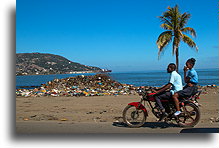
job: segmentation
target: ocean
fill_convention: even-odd
[[[169,82],[168,81],[170,76],[166,71],[144,71],[140,72],[115,72],[109,73],[109,76],[113,79],[121,83],[134,85],[135,86],[155,86],[159,87]],[[79,75],[95,75],[95,73],[89,73],[85,74],[67,74],[47,75],[36,75],[20,76],[16,76],[16,89],[20,88],[23,86],[28,86],[29,88],[42,85],[40,84],[42,84],[48,83],[47,82],[58,78],[59,79],[70,77],[73,77]],[[199,77],[199,85],[203,86],[208,85],[213,85],[211,84],[219,85],[219,74],[218,69],[196,69],[197,72]],[[180,74],[183,79],[183,73],[181,70]]]

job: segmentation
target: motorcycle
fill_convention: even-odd
[[[189,97],[185,98],[181,98],[179,99],[181,114],[177,116],[173,116],[176,111],[176,110],[174,102],[171,98],[168,100],[161,100],[162,103],[168,115],[164,120],[165,122],[176,121],[177,124],[181,127],[192,127],[196,125],[199,122],[200,118],[200,113],[198,99],[200,99],[200,95],[202,91],[197,91],[195,94]],[[148,116],[148,112],[145,106],[145,102],[147,102],[151,109],[154,116],[159,119],[161,118],[162,113],[154,97],[155,93],[153,93],[151,89],[145,89],[141,88],[137,90],[138,94],[141,96],[141,100],[138,102],[134,102],[130,103],[124,108],[123,113],[123,119],[126,124],[130,127],[141,127],[145,123]]]

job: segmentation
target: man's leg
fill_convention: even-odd
[[[162,112],[165,112],[165,110],[161,102],[161,99],[163,94],[159,95],[157,95],[156,94],[155,99],[159,107]]]
[[[175,93],[172,97],[175,103],[175,105],[177,112],[174,113],[175,116],[176,114],[176,116],[180,114],[181,113],[179,105],[179,99],[178,101],[179,95],[178,93]]]
[[[162,114],[159,120],[160,121],[161,121],[169,115],[165,112],[165,109],[162,104],[161,100],[166,99],[170,99],[171,97],[171,93],[169,92],[165,92],[159,95],[155,96],[156,101],[158,104],[162,112]]]

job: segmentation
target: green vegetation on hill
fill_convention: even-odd
[[[101,69],[97,67],[88,66],[73,62],[61,56],[57,55],[50,54],[36,53],[19,53],[17,54],[16,55],[16,75],[26,75],[45,74],[63,74],[76,72],[83,71],[100,71]]]

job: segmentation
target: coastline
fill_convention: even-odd
[[[24,74],[20,75],[16,74],[16,76],[28,76],[43,75],[51,75],[66,74],[79,74],[94,73],[107,73],[107,71],[99,70],[97,71],[75,71],[64,73],[54,73],[40,74],[35,74],[37,73],[33,74],[35,73],[31,74]]]
[[[48,80],[45,84],[26,86],[22,86],[16,87],[16,96],[19,97],[43,97],[47,96],[60,97],[71,97],[75,96],[78,97],[87,96],[85,97],[94,96],[107,96],[128,95],[138,95],[136,91],[139,87],[140,86],[136,86],[129,84],[125,83],[121,83],[115,80],[114,79],[112,75],[108,75],[104,73],[98,74],[93,73],[96,75],[74,75],[63,78],[59,78],[55,77],[50,81]],[[205,86],[198,85],[198,88],[204,90],[203,93],[206,93],[206,88],[218,88],[218,85],[212,84],[210,85],[203,85]],[[140,85],[145,87],[146,88],[155,88],[157,87],[151,86]],[[124,75],[121,76],[124,77]],[[143,75],[145,74],[140,74]]]
[[[159,87],[166,83],[167,83],[169,76],[165,71],[159,71],[155,72],[151,71],[146,71],[148,72],[119,72],[105,73],[107,74],[113,79],[121,83],[127,84],[131,84],[135,86],[157,86]],[[80,75],[84,75],[86,76],[90,75],[94,75],[97,73],[84,73],[80,74],[63,74],[43,75],[34,75],[20,76],[16,76],[16,87],[18,88],[21,86],[39,86],[55,79],[57,79],[55,78],[61,79],[69,77],[74,77]],[[218,72],[217,68],[212,70],[202,71],[198,71],[199,75],[199,85],[203,86],[215,84],[215,85],[219,86],[218,76]],[[180,73],[181,75],[182,77],[182,73]]]

